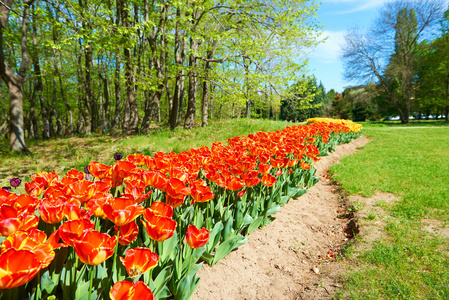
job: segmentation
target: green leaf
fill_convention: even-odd
[[[252,223],[254,219],[248,214],[247,213],[243,219],[243,225],[248,225]]]
[[[172,295],[172,294],[167,286],[163,286],[163,288],[153,295],[155,300],[162,299],[170,298]]]
[[[279,212],[281,207],[278,205],[274,205],[267,210],[267,215],[271,215],[276,213]]]
[[[280,205],[284,205],[289,201],[291,197],[289,196],[282,196],[281,198],[280,196],[280,201],[278,202]]]
[[[214,256],[213,265],[226,256],[233,250],[246,243],[247,242],[247,238],[239,235],[236,235],[222,243],[217,249]]]
[[[262,216],[259,217],[258,216],[248,228],[246,234],[247,235],[249,234],[258,228],[259,228],[260,225],[264,217]]]
[[[160,264],[164,264],[171,255],[173,252],[174,254],[177,247],[178,242],[178,238],[177,231],[175,231],[174,235],[170,238],[162,242],[158,242],[157,244],[159,256],[159,260]]]
[[[207,264],[211,265],[213,261],[214,257],[213,255],[212,255],[208,252],[204,252],[201,257],[201,259],[205,261]]]
[[[40,286],[41,284],[41,289],[47,291],[48,294],[52,294],[52,293],[54,289],[57,285],[58,284],[54,282],[50,279],[49,275],[49,271],[48,270],[42,274],[41,279]]]
[[[223,231],[223,240],[221,241],[226,241],[228,239],[233,235],[234,231],[232,228],[233,223],[233,219],[232,214],[227,221],[226,224],[226,225]]]
[[[167,266],[159,272],[154,280],[155,281],[150,281],[151,285],[153,285],[152,289],[154,293],[155,298],[158,299],[162,299],[171,296],[171,294],[169,290],[166,285],[167,283],[170,279],[172,274],[171,270],[171,266]]]
[[[212,231],[210,231],[209,240],[207,244],[206,245],[206,251],[210,253],[211,253],[218,243],[221,235],[220,233],[223,229],[223,225],[220,220],[220,222],[216,223]]]
[[[91,299],[95,299],[97,296],[97,292],[95,289],[91,291],[89,290],[90,284],[90,282],[88,281],[77,286],[77,288],[75,294],[75,299],[80,300],[87,300],[88,298],[89,293],[91,293]]]
[[[306,192],[307,194],[308,189],[298,189],[298,191],[291,197],[293,198],[297,198],[305,194]]]

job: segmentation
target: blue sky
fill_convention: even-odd
[[[344,42],[344,37],[345,33],[348,29],[356,27],[361,28],[368,28],[373,22],[378,15],[378,11],[387,0],[322,0],[321,5],[317,13],[318,19],[324,27],[322,37],[328,37],[326,41],[313,50],[310,56],[309,65],[310,73],[315,74],[316,78],[324,84],[326,91],[328,91],[332,88],[338,92],[343,92],[344,87],[357,84],[357,83],[345,81],[343,75],[343,66],[340,58],[341,54],[341,46]]]

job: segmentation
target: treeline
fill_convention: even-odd
[[[364,85],[347,89],[336,103],[340,111],[341,117],[350,116],[356,120],[373,119],[395,115],[399,116],[402,123],[408,123],[410,117],[419,118],[431,115],[442,116],[449,122],[449,11],[444,12],[447,6],[444,0],[423,0],[417,1],[397,0],[388,2],[379,12],[379,16],[372,28],[365,32],[355,29],[348,32],[346,36],[346,41],[343,51],[346,78],[364,83]]]
[[[317,6],[313,1],[207,0],[161,1],[153,0],[109,1],[89,0],[31,0],[19,1],[7,0],[0,3],[0,74],[4,83],[0,87],[2,109],[0,130],[3,136],[9,130],[11,150],[27,151],[24,141],[25,135],[35,139],[76,133],[89,134],[94,131],[120,130],[126,135],[149,132],[151,122],[162,122],[172,129],[181,125],[189,130],[198,118],[204,127],[210,118],[245,117],[275,117],[279,114],[280,100],[289,92],[288,83],[305,69],[306,58],[301,55],[305,48],[315,46],[319,28],[315,16]]]

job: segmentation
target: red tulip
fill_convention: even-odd
[[[167,176],[159,171],[157,171],[149,170],[142,173],[142,179],[145,183],[147,186],[151,186],[158,189],[165,192],[165,188],[168,180]]]
[[[125,252],[125,258],[120,257],[120,260],[125,267],[130,277],[138,276],[144,273],[157,266],[158,261],[159,257],[156,253],[152,252],[150,249],[142,247],[135,248],[129,249]]]
[[[86,264],[93,265],[97,265],[103,262],[114,254],[114,248],[117,242],[116,237],[111,237],[105,233],[101,233],[98,231],[92,229],[84,231],[79,240],[74,240],[74,247],[75,251],[82,262]]]
[[[169,218],[154,214],[154,213],[150,211],[144,216],[148,223],[141,220],[150,238],[159,242],[163,241],[170,238],[174,235],[174,231],[177,225],[176,221]]]
[[[20,286],[32,280],[37,274],[41,268],[41,264],[38,260],[37,255],[31,251],[27,250],[17,250],[12,248],[1,253],[0,258],[0,289],[8,289]]]
[[[308,170],[310,167],[310,165],[301,160],[300,165],[303,170]]]
[[[153,294],[150,288],[143,283],[145,282],[139,281],[133,284],[127,281],[120,281],[116,282],[110,291],[109,294],[111,300],[153,300],[154,298]]]
[[[101,192],[97,192],[87,203],[86,201],[85,208],[89,210],[89,214],[105,219],[107,218],[105,212],[104,214],[103,208],[104,204],[108,202],[109,201],[113,201],[113,196],[109,193]]]
[[[173,209],[171,205],[158,201],[154,201],[156,202],[153,202],[150,208],[146,209],[143,215],[146,220],[148,220],[147,216],[146,218],[145,216],[148,212],[146,211],[151,211],[155,214],[165,217],[170,218],[173,216]]]
[[[45,233],[39,230],[35,229],[29,232],[19,231],[12,234],[2,242],[1,249],[3,253],[9,249],[13,248],[17,250],[29,250],[35,253],[39,262],[41,262],[43,268],[47,267],[51,263],[55,256],[54,248],[52,244],[46,243],[47,237]]]
[[[180,206],[184,203],[185,197],[185,196],[180,197],[182,198],[176,198],[171,196],[167,194],[166,197],[166,203],[172,207],[172,208],[176,208]]]
[[[93,175],[95,177],[99,179],[102,179],[110,176],[111,174],[111,166],[104,165],[94,161],[93,161],[89,163],[88,169],[89,173]]]
[[[28,195],[35,196],[37,197],[38,196],[44,191],[44,185],[35,180],[28,183],[25,183],[25,190]]]
[[[206,228],[202,228],[200,231],[196,226],[192,225],[189,225],[187,229],[186,236],[186,241],[188,245],[192,248],[199,248],[205,245],[207,242],[209,238],[209,232]]]
[[[214,198],[215,196],[212,192],[210,188],[206,186],[197,185],[191,189],[191,195],[195,202],[206,202]]]
[[[79,219],[75,220],[70,220],[63,223],[59,228],[60,237],[63,241],[70,246],[74,246],[74,242],[79,239],[83,234],[85,230],[94,229],[95,225],[94,223],[87,219]]]
[[[144,212],[144,207],[134,202],[133,199],[117,198],[118,199],[111,200],[107,202],[103,205],[103,210],[106,215],[114,224],[118,226],[122,226],[132,221]]]
[[[274,185],[275,184],[277,180],[276,177],[275,177],[270,174],[266,174],[268,175],[264,175],[262,179],[262,183],[266,186],[270,187]]]
[[[118,186],[121,185],[124,179],[132,174],[136,167],[137,166],[132,163],[127,161],[116,161],[113,167],[112,168],[111,176],[114,183],[114,186]]]
[[[271,165],[263,164],[259,164],[259,172],[263,175],[269,174],[270,170],[271,172],[272,167]]]
[[[138,234],[138,227],[137,222],[133,221],[125,225],[118,227],[116,224],[114,227],[116,234],[118,229],[119,231],[119,237],[118,241],[120,244],[125,246],[129,244],[136,239],[136,238]]]
[[[41,218],[45,223],[52,224],[56,224],[60,222],[61,222],[64,217],[64,205],[65,203],[64,198],[59,198],[55,200],[43,200],[40,206],[39,207],[39,213]]]
[[[39,219],[36,215],[29,214],[25,212],[20,215],[17,209],[7,204],[2,204],[4,205],[0,205],[0,235],[6,237],[15,232],[19,230],[28,231],[32,229],[37,227]]]
[[[40,200],[36,197],[28,195],[23,194],[23,195],[18,196],[10,199],[12,200],[12,205],[17,209],[19,213],[25,212],[30,214],[34,213],[38,205]]]
[[[190,195],[191,191],[191,189],[185,185],[182,181],[176,178],[170,178],[167,182],[166,188],[165,191],[170,197],[180,199],[184,199],[185,196]]]

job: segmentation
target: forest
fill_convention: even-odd
[[[180,125],[191,129],[195,121],[206,127],[210,118],[260,117],[275,118],[279,115],[281,99],[292,92],[289,87],[299,74],[306,74],[307,51],[317,44],[320,27],[316,19],[317,3],[305,0],[241,1],[188,0],[184,1],[143,0],[89,1],[30,0],[22,1],[5,0],[0,3],[0,74],[3,80],[0,85],[1,105],[0,135],[10,137],[10,148],[14,151],[28,152],[24,138],[41,139],[67,135],[118,130],[124,135],[147,134],[152,123],[159,122],[173,129]]]

